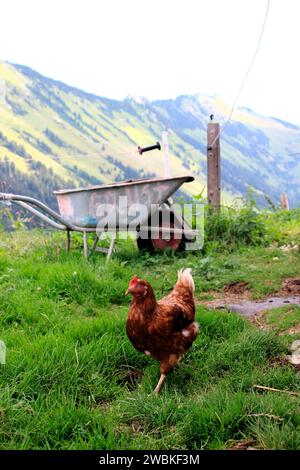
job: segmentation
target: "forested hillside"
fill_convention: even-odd
[[[137,146],[149,145],[161,139],[162,130],[169,129],[171,175],[192,174],[196,177],[195,182],[182,188],[188,194],[205,193],[206,175],[206,128],[211,112],[221,123],[229,108],[220,98],[201,95],[180,96],[174,100],[151,101],[132,97],[119,101],[96,96],[43,76],[25,66],[0,62],[0,174],[1,190],[34,195],[53,206],[55,202],[52,191],[58,188],[117,181],[129,178],[163,176],[163,165],[162,152],[157,151],[141,156],[136,152]],[[236,111],[222,136],[222,177],[223,199],[225,203],[246,192],[249,185],[256,189],[260,202],[264,202],[264,194],[277,203],[280,192],[287,192],[292,206],[298,206],[300,198],[300,128],[275,118],[262,116],[248,109],[242,108]]]

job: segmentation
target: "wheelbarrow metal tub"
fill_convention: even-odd
[[[193,181],[195,179],[189,175],[184,177],[143,179],[116,183],[108,185],[94,186],[87,188],[72,189],[55,191],[61,216],[69,223],[73,225],[85,228],[96,228],[99,221],[101,209],[109,206],[112,210],[111,218],[107,223],[117,229],[127,228],[134,218],[135,220],[135,215],[130,215],[126,209],[120,211],[119,203],[121,198],[126,198],[126,202],[127,208],[138,203],[144,205],[148,211],[144,215],[144,220],[142,213],[138,223],[142,224],[147,221],[151,212],[151,207],[159,206],[168,200],[173,193],[184,183]],[[119,218],[115,222],[114,217],[117,212]]]

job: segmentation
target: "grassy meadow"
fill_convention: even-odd
[[[280,290],[283,280],[300,274],[300,250],[286,248],[299,241],[300,211],[286,212],[264,217],[253,225],[249,218],[245,218],[247,240],[241,233],[235,238],[236,231],[226,218],[207,224],[207,239],[203,251],[177,254],[139,255],[134,242],[120,242],[111,262],[106,265],[104,255],[96,254],[87,261],[83,257],[80,239],[74,235],[73,248],[70,255],[66,255],[64,235],[56,232],[20,231],[0,233],[0,338],[7,346],[6,365],[0,365],[0,449],[227,449],[246,439],[256,449],[300,449],[300,397],[292,394],[257,390],[253,385],[258,384],[300,394],[299,372],[283,360],[293,339],[300,339],[300,333],[287,334],[286,329],[300,324],[300,308],[294,306],[289,317],[286,308],[272,310],[264,315],[267,328],[260,329],[238,314],[206,308],[201,302],[212,298],[228,284],[237,281],[247,281],[251,298],[257,299]],[[159,364],[137,352],[126,337],[125,325],[130,299],[124,296],[129,280],[135,273],[151,282],[158,298],[172,290],[180,267],[191,267],[194,274],[198,304],[197,317],[201,330],[192,348],[168,378],[159,397],[152,393],[159,377]]]

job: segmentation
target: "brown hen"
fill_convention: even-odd
[[[183,354],[188,350],[194,341],[199,331],[199,326],[195,321],[194,282],[191,273],[191,268],[178,271],[178,279],[174,288],[170,294],[157,301],[151,286],[147,281],[140,279],[136,275],[131,279],[126,294],[130,293],[133,297],[130,308],[126,325],[127,336],[135,348],[139,351],[159,361],[161,375],[158,383],[155,389],[155,393],[159,393],[166,376],[174,367],[180,359]]]

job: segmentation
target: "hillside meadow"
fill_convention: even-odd
[[[136,148],[152,145],[157,141],[162,142],[162,130],[168,129],[170,167],[172,176],[193,175],[196,180],[181,187],[181,193],[190,196],[206,192],[207,154],[207,127],[212,109],[217,122],[224,123],[232,107],[220,97],[201,94],[179,96],[173,99],[150,100],[131,96],[118,100],[97,96],[44,76],[27,66],[0,61],[0,81],[4,90],[0,100],[0,174],[2,191],[32,196],[55,208],[53,190],[99,184],[104,184],[131,179],[161,177],[164,173],[162,152],[154,151],[141,157]],[[222,195],[224,203],[229,204],[236,198],[246,194],[249,184],[255,189],[261,205],[265,205],[264,193],[274,201],[279,201],[280,192],[288,192],[290,207],[297,207],[300,195],[299,188],[300,169],[299,162],[300,126],[273,117],[265,116],[253,110],[244,107],[236,108],[222,135]]]
[[[22,229],[9,233],[2,230],[0,236],[0,339],[5,342],[7,349],[6,365],[0,365],[0,449],[229,449],[243,442],[255,449],[300,449],[299,372],[283,358],[288,354],[291,342],[299,338],[300,308],[289,306],[264,313],[264,329],[237,314],[206,307],[205,302],[224,292],[224,286],[239,281],[247,282],[250,298],[257,299],[279,292],[285,279],[300,276],[299,236],[300,212],[296,210],[250,218],[234,227],[234,216],[229,223],[228,216],[210,221],[206,227],[206,242],[202,251],[189,253],[139,254],[133,241],[120,241],[111,262],[106,265],[104,255],[96,254],[86,261],[83,256],[81,239],[74,234],[72,252],[66,255],[64,233]],[[160,396],[152,394],[159,376],[158,364],[135,350],[126,337],[125,324],[130,300],[124,294],[131,276],[135,273],[151,282],[158,298],[171,290],[181,267],[192,267],[196,286],[197,317],[201,330],[192,348],[167,379]],[[295,393],[274,392],[255,389],[255,384]],[[286,330],[295,326],[296,334]]]

